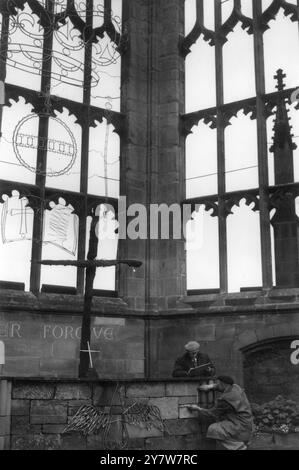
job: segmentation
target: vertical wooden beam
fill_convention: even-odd
[[[128,192],[128,185],[126,176],[127,166],[125,148],[126,144],[124,138],[120,138],[120,175],[121,175],[119,188],[120,196],[125,196]],[[126,285],[127,278],[121,269],[116,269],[117,277],[116,281],[117,285],[117,290],[120,296],[125,296],[127,292],[127,283]],[[122,0],[122,33],[123,35],[130,20],[130,0]],[[121,79],[124,84],[129,81],[129,54],[125,54],[121,59]],[[118,244],[118,256],[120,259],[128,257],[128,247],[127,240],[123,239],[119,239]],[[127,94],[123,85],[122,87],[120,110],[122,113],[126,114]],[[118,214],[118,220],[124,221],[124,214]],[[126,206],[125,208],[122,203],[120,210],[126,211]],[[126,120],[126,129],[128,124]],[[125,119],[128,119],[127,115]]]
[[[271,244],[270,217],[268,203],[268,158],[267,135],[266,119],[264,109],[265,82],[264,65],[263,33],[260,27],[259,22],[262,12],[262,4],[261,0],[253,0],[253,7],[254,44],[255,65],[256,96],[257,124],[258,158],[259,192],[260,206],[260,225],[261,245],[262,267],[262,280],[264,289],[272,288],[272,263]]]
[[[219,246],[219,258],[220,280],[220,289],[221,293],[227,292],[228,288],[227,255],[227,239],[226,216],[224,209],[224,199],[223,197],[226,191],[225,170],[225,129],[222,116],[221,107],[224,103],[223,69],[223,46],[218,33],[222,23],[222,15],[221,0],[215,0],[215,29],[216,33],[215,52],[216,74],[216,95],[217,117],[217,155],[218,177],[218,194],[219,214],[218,218]]]
[[[38,147],[36,167],[37,169],[35,185],[39,188],[40,203],[34,209],[33,236],[31,260],[32,258],[30,281],[30,289],[36,296],[40,289],[41,266],[35,262],[41,260],[42,250],[43,227],[45,190],[47,162],[47,146],[42,147]],[[45,97],[50,94],[51,80],[51,71],[52,63],[51,59],[53,44],[53,27],[50,23],[44,30],[43,57],[41,80],[41,92]],[[38,142],[42,141],[47,142],[48,138],[48,133],[49,115],[41,113],[39,119]],[[46,1],[46,6],[50,19],[53,15],[54,7],[52,0]]]
[[[89,41],[85,46],[84,69],[84,79],[83,102],[86,106],[84,110],[84,119],[82,125],[81,148],[81,162],[80,185],[80,192],[85,195],[83,207],[81,207],[79,217],[78,253],[78,259],[85,259],[86,234],[86,223],[88,211],[87,204],[88,183],[89,161],[89,132],[90,108],[92,57],[92,45]],[[86,23],[87,29],[93,27],[93,0],[87,0],[86,5]],[[82,295],[84,291],[85,277],[84,269],[78,267],[77,274],[77,292]]]
[[[82,319],[81,339],[80,346],[79,378],[83,378],[87,376],[89,371],[90,359],[87,351],[88,351],[90,345],[91,331],[91,316],[93,292],[93,285],[96,273],[96,266],[91,266],[86,268],[86,280],[84,300],[84,309]],[[97,255],[98,239],[96,233],[96,226],[100,218],[93,214],[90,230],[89,250],[86,258],[91,261],[95,259]]]

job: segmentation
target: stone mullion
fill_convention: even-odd
[[[221,111],[221,107],[224,103],[223,80],[223,43],[218,33],[221,27],[222,22],[221,3],[219,0],[215,0],[215,29],[216,33],[215,50],[216,72],[216,94],[217,116],[217,157],[218,179],[218,195],[219,213],[218,222],[219,244],[219,259],[220,281],[220,289],[221,293],[227,292],[228,286],[227,253],[227,234],[225,208],[225,204],[224,197],[226,189],[225,178],[225,128]]]
[[[267,289],[272,287],[272,264],[271,243],[270,220],[268,197],[268,156],[266,119],[264,109],[265,81],[264,64],[263,33],[259,23],[260,18],[262,14],[262,5],[261,0],[253,0],[253,7],[254,44],[255,63],[256,96],[257,130],[258,152],[259,199],[260,201],[260,225],[261,245],[262,267],[262,276],[263,288]]]
[[[84,194],[84,202],[80,210],[78,243],[78,259],[85,259],[86,241],[87,232],[86,229],[86,224],[88,212],[88,202],[87,198],[88,188],[89,156],[90,107],[91,85],[92,55],[92,43],[88,41],[85,45],[84,70],[84,81],[83,96],[84,110],[82,111],[84,115],[84,119],[82,119],[81,154],[80,190],[81,193]],[[83,268],[77,268],[77,293],[82,295],[84,293],[85,281],[85,274]],[[93,0],[87,0],[86,7],[86,28],[92,28],[93,24],[93,18],[92,14],[93,10]]]
[[[158,68],[157,61],[157,31],[155,21],[157,17],[157,7],[154,0],[149,0],[148,5],[148,32],[149,42],[147,64],[148,81],[147,86],[148,111],[147,120],[147,144],[146,167],[147,178],[146,179],[146,202],[147,214],[150,214],[150,207],[152,202],[154,202],[157,196],[157,188],[153,177],[157,164],[157,129],[155,125],[155,120],[157,101],[157,74],[153,71]],[[153,243],[150,237],[150,224],[148,224],[147,231],[147,237],[145,249],[146,262],[145,269],[145,312],[148,313],[153,309],[157,308],[153,301],[154,292],[155,290],[152,282],[157,274],[155,271],[155,261],[157,258],[157,244]],[[145,319],[144,328],[144,375],[147,379],[152,375],[150,329],[150,321]]]
[[[203,0],[196,0],[196,8],[197,22],[198,20],[200,24],[204,24],[204,9]]]

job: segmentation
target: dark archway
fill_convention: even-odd
[[[293,351],[290,344],[299,337],[294,335],[293,337],[274,338],[257,343],[243,349],[244,386],[247,394],[251,402],[260,403],[264,403],[275,398],[276,396],[281,395],[292,400],[299,401],[299,365],[295,365],[291,363],[291,355]]]

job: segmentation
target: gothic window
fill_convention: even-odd
[[[219,289],[219,255],[218,250],[215,250],[215,246],[218,246],[218,218],[215,216],[213,208],[208,208],[203,205],[199,205],[197,209],[192,215],[192,219],[187,222],[186,237],[187,269],[187,290],[197,290],[199,285],[201,289],[210,290]]]
[[[88,251],[89,233],[92,218],[99,217],[99,240],[98,257],[115,259],[117,255],[117,200],[119,193],[120,140],[124,119],[120,112],[121,56],[126,41],[122,29],[122,0],[12,0],[0,3],[0,156],[0,225],[1,229],[0,246],[1,260],[0,285],[5,288],[16,288],[39,292],[84,293],[84,270],[75,267],[41,266],[39,260],[70,260],[85,259]],[[99,271],[95,283],[95,291],[100,295],[116,295],[116,270],[110,267],[104,275]],[[116,234],[110,245],[105,239],[107,229]],[[109,204],[110,210],[98,210],[103,203]]]
[[[186,202],[199,207],[213,208],[214,229],[209,226],[211,236],[201,239],[200,234],[204,233],[208,226],[205,218],[198,213],[189,223],[198,223],[198,250],[187,252],[187,289],[190,293],[212,291],[224,293],[274,287],[299,287],[298,245],[299,221],[297,213],[298,182],[298,136],[299,38],[298,33],[299,5],[298,1],[266,0],[185,0],[185,36],[180,43],[181,54],[185,57],[186,79],[186,112],[181,116],[183,133],[186,137]],[[213,252],[219,255],[210,257],[207,267],[207,277],[200,275],[196,266],[205,263],[205,254]],[[217,269],[219,276],[210,276]],[[218,231],[217,240],[214,235],[215,227]],[[201,248],[206,242],[206,249]]]

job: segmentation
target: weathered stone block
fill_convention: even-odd
[[[178,436],[199,433],[200,431],[199,421],[196,419],[177,419],[173,420],[166,420],[164,424],[167,431],[170,435]]]
[[[45,446],[45,437],[41,434],[28,435],[30,434],[26,435],[20,436],[12,436],[11,443],[11,449],[14,450],[44,450]]]
[[[146,449],[151,450],[184,450],[185,448],[185,441],[183,437],[166,437],[154,438],[155,437],[146,439],[145,444]]]
[[[283,435],[279,434],[275,434],[274,437],[275,444],[281,448],[285,447],[286,449],[290,448],[299,450],[299,434],[297,433],[289,433],[291,434]]]
[[[134,439],[130,439],[128,445],[128,450],[144,450],[145,448],[145,439],[140,438],[136,438]]]
[[[66,423],[67,421],[67,404],[59,404],[52,401],[41,401],[37,400],[32,402],[31,409],[31,422],[34,424],[49,424],[53,423],[57,424]]]
[[[258,342],[258,338],[255,331],[251,330],[247,330],[239,335],[237,339],[239,344],[239,347],[244,347],[254,343]]]
[[[93,385],[92,392],[93,404],[97,404],[102,396],[104,391],[104,387],[99,385]]]
[[[48,400],[54,398],[54,385],[48,384],[24,384],[16,384],[13,388],[12,395],[13,399],[27,399]]]
[[[105,446],[106,447],[103,441],[103,435],[101,434],[96,434],[98,435],[93,434],[87,436],[87,449],[92,450],[105,450]]]
[[[38,434],[42,432],[42,428],[41,425],[36,424],[32,424],[26,423],[22,424],[14,422],[11,426],[11,434],[14,435],[19,435],[34,434]]]
[[[275,336],[275,332],[273,326],[266,326],[268,327],[260,328],[259,328],[255,330],[255,334],[257,339],[257,341],[262,341],[268,339],[274,338]],[[240,335],[239,338],[240,341],[240,337],[243,335]]]
[[[71,360],[67,359],[57,359],[53,360],[52,358],[39,359],[39,367],[38,374],[40,375],[53,377],[54,376],[64,377],[68,377],[72,378],[78,375],[78,371],[79,361],[75,359]]]
[[[61,437],[58,435],[47,435],[49,436],[45,436],[45,440],[44,449],[47,450],[60,450],[61,448]]]
[[[59,434],[63,433],[64,429],[65,429],[66,425],[60,424],[47,424],[42,426],[42,432],[45,434]]]
[[[11,356],[7,358],[6,362],[3,368],[3,375],[8,375],[16,377],[22,377],[39,376],[39,370],[40,360],[37,356],[36,358],[22,355],[18,356]]]
[[[21,415],[21,416],[25,415],[29,415],[30,400],[14,399],[11,401],[11,412],[12,416]]]
[[[166,384],[166,396],[178,396],[176,397],[188,396],[197,395],[197,389],[200,383],[196,382],[192,382],[188,383],[184,382],[185,383],[174,383]]]
[[[61,437],[61,449],[68,450],[85,450],[87,446],[86,437],[81,434],[83,433],[79,433],[75,432],[77,433],[71,433],[63,434]]]
[[[112,415],[121,415],[122,413],[122,407],[120,406],[112,406],[111,408],[109,407],[105,407],[104,411],[107,412],[105,411],[109,412],[109,410]]]
[[[4,436],[10,434],[10,417],[8,416],[0,416],[0,436]]]
[[[179,405],[188,404],[197,404],[197,395],[193,395],[191,396],[187,396],[179,397]]]
[[[136,425],[126,424],[127,429],[128,433],[130,439],[142,438],[153,437],[159,437],[163,435],[162,431],[157,428],[153,426],[150,428],[148,430],[144,424]]]
[[[128,374],[143,374],[144,372],[144,360],[136,360],[128,359],[126,362],[126,369]]]
[[[292,323],[288,324],[281,324],[273,325],[273,331],[275,336],[277,337],[290,336],[294,335],[296,331],[296,326],[298,329],[298,325],[294,324],[295,323]]]
[[[119,388],[120,393],[115,393],[116,389],[115,385],[111,386],[104,387],[100,386],[95,386],[93,392],[93,404],[96,406],[110,406],[111,404],[112,396],[113,398],[113,405],[121,405],[120,396],[121,395],[119,394],[124,395],[124,388],[122,387]]]
[[[10,436],[8,435],[6,436],[0,436],[0,451],[3,450],[10,450]]]
[[[55,395],[55,399],[72,400],[87,400],[91,398],[91,395],[92,391],[88,384],[59,384],[57,387]]]
[[[162,419],[174,419],[178,418],[178,397],[165,397],[163,398],[158,398],[150,399],[149,404],[153,405],[158,407],[160,411]]]
[[[68,403],[68,416],[72,416],[76,414],[80,407],[84,405],[91,405],[91,404],[90,400],[73,400]]]
[[[215,450],[216,446],[216,445],[215,441],[210,439],[208,441],[202,434],[198,433],[196,435],[192,434],[184,436],[184,450]]]
[[[164,397],[165,395],[165,385],[163,384],[132,384],[134,385],[129,385],[126,390],[126,396],[129,397]]]
[[[10,382],[6,380],[0,380],[0,416],[5,416],[10,414],[11,404],[11,382]]]
[[[25,415],[27,416],[11,416],[11,426],[17,426],[27,424],[29,424],[29,415]]]

